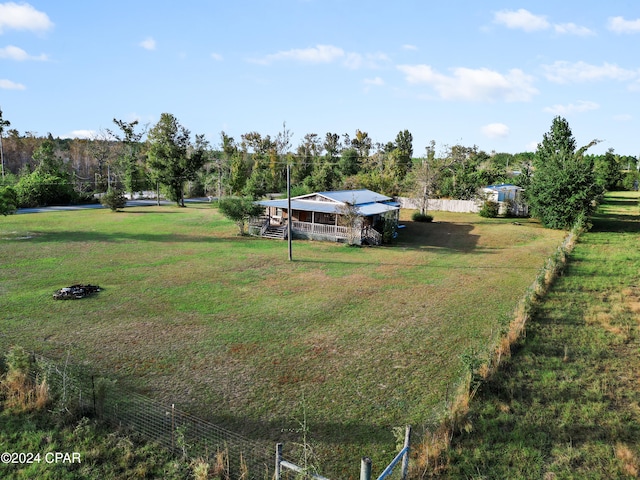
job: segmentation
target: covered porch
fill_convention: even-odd
[[[363,244],[380,245],[383,240],[383,225],[397,225],[400,206],[389,197],[367,190],[345,190],[344,191],[318,192],[289,199],[265,200],[255,202],[265,207],[265,215],[261,217],[260,236],[271,236],[275,229],[282,233],[280,238],[285,238],[287,228],[290,220],[292,235],[302,238],[329,241],[343,241],[353,244]]]
[[[375,220],[374,216],[360,217],[353,227],[345,225],[342,216],[337,213],[321,212],[297,209],[292,208],[291,225],[292,233],[300,238],[329,241],[346,241],[350,239],[357,244],[369,244],[378,245],[382,244],[382,234],[373,227]],[[274,206],[268,206],[265,210],[265,215],[259,219],[255,219],[250,223],[255,228],[249,230],[254,234],[274,238],[274,232],[280,233],[275,238],[286,238],[286,229],[289,216],[286,208]]]

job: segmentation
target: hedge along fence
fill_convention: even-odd
[[[444,454],[450,446],[454,431],[466,430],[470,431],[472,427],[467,417],[469,404],[484,380],[488,379],[500,366],[502,359],[510,357],[512,346],[524,335],[527,323],[533,315],[536,305],[547,292],[557,277],[563,272],[568,257],[581,235],[590,228],[585,215],[581,215],[552,256],[548,258],[534,280],[516,306],[512,315],[505,318],[501,323],[501,327],[491,336],[489,350],[484,354],[474,351],[466,351],[460,356],[465,368],[465,376],[455,386],[455,393],[451,401],[446,398],[444,411],[436,422],[431,423],[432,427],[426,429],[422,442],[415,447],[411,478],[422,478],[429,473],[436,474],[444,468],[446,461]]]

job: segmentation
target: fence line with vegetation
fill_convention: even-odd
[[[174,404],[167,405],[138,394],[118,388],[113,381],[87,373],[87,369],[70,363],[68,359],[64,362],[57,362],[39,355],[34,355],[36,368],[31,374],[38,380],[46,379],[57,409],[64,412],[72,412],[78,415],[92,416],[133,434],[138,434],[156,443],[186,461],[196,461],[218,465],[222,462],[230,478],[255,479],[271,479],[273,475],[272,443],[263,443],[248,439],[176,408]]]

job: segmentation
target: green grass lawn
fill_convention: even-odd
[[[449,457],[449,468],[443,478],[584,479],[638,478],[640,471],[640,366],[638,354],[640,350],[639,320],[640,308],[640,215],[637,192],[610,193],[593,219],[593,228],[582,236],[570,257],[565,273],[555,283],[529,324],[516,354],[482,387],[471,406],[470,418],[473,429],[468,432],[460,432],[454,439]]]
[[[71,358],[124,385],[187,410],[250,437],[272,441],[300,442],[300,423],[306,415],[309,441],[314,445],[321,474],[338,478],[357,477],[361,455],[374,459],[374,472],[394,456],[396,443],[391,428],[412,424],[417,434],[449,394],[463,372],[460,354],[471,349],[487,352],[497,336],[500,322],[511,312],[547,258],[562,240],[563,232],[545,230],[534,220],[484,219],[476,215],[435,212],[435,222],[422,224],[408,221],[410,212],[402,212],[405,226],[394,245],[377,248],[355,248],[327,242],[293,241],[293,262],[288,261],[286,242],[236,236],[236,227],[209,206],[128,208],[122,213],[99,210],[20,215],[0,218],[0,347],[16,344],[55,358]],[[98,284],[104,291],[79,301],[53,301],[54,290],[77,283]]]

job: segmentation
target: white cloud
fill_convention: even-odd
[[[544,111],[556,115],[560,115],[562,116],[575,113],[583,113],[589,111],[600,109],[600,105],[598,103],[590,101],[578,101],[577,103],[573,104],[562,105],[558,104],[548,107],[544,108]]]
[[[0,5],[0,33],[3,33],[5,29],[24,30],[38,32],[43,32],[53,28],[53,24],[46,13],[37,10],[29,4],[25,3],[18,4],[13,2],[8,2]]]
[[[633,120],[633,116],[630,114],[619,114],[612,116],[613,120],[620,122],[627,122]]]
[[[554,24],[554,29],[556,33],[561,34],[567,34],[579,36],[590,36],[595,34],[593,31],[586,27],[580,26],[573,23],[566,23],[564,24]]]
[[[330,45],[318,45],[314,47],[303,49],[293,49],[285,51],[281,51],[274,54],[267,55],[261,59],[254,61],[258,63],[267,65],[277,61],[284,61],[288,60],[306,63],[330,63],[334,61],[345,57],[345,53],[343,49]]]
[[[546,30],[552,27],[556,33],[583,36],[594,35],[593,31],[586,27],[577,25],[574,23],[551,24],[544,15],[537,15],[532,13],[525,9],[520,9],[516,11],[510,10],[504,10],[494,13],[494,23],[500,24],[512,29],[520,29],[526,32],[530,32]]]
[[[223,60],[223,56],[220,54],[213,52],[215,53],[211,53],[211,58],[217,61],[221,61]]]
[[[146,39],[139,43],[140,44],[138,45],[147,50],[155,50],[156,48],[156,40],[151,37],[147,37]]]
[[[638,77],[640,72],[622,68],[614,64],[605,63],[600,66],[588,64],[582,61],[572,63],[564,61],[557,61],[551,65],[543,65],[543,68],[546,72],[546,78],[550,81],[557,83],[563,84],[602,80],[606,79],[622,81],[632,80]]]
[[[340,60],[344,66],[351,69],[368,68],[376,68],[382,63],[390,61],[388,56],[383,53],[372,53],[362,54],[354,52],[346,52],[341,48],[331,45],[315,45],[317,46],[304,49],[293,49],[272,54],[267,55],[260,59],[251,60],[252,62],[264,65],[269,65],[275,62],[282,61],[291,61],[310,64],[329,64]]]
[[[612,31],[616,33],[622,34],[631,33],[640,33],[640,19],[632,20],[626,20],[621,15],[616,17],[609,17],[607,27]]]
[[[22,49],[11,45],[0,49],[0,59],[9,59],[19,61],[31,60],[35,60],[44,61],[48,59],[47,55],[43,54],[36,56],[32,56]]]
[[[96,138],[97,133],[95,130],[81,129],[79,130],[75,130],[69,133],[62,136],[62,138],[68,138],[72,139],[76,138],[83,139],[91,139]]]
[[[23,85],[6,79],[0,79],[0,89],[13,90],[24,90],[27,88]]]
[[[368,54],[348,53],[343,63],[348,68],[353,69],[357,69],[365,67],[374,69],[379,67],[381,63],[389,62],[388,56],[382,53]]]
[[[540,15],[536,15],[524,9],[520,9],[516,11],[508,10],[503,10],[494,13],[494,22],[500,24],[504,25],[508,28],[515,29],[521,29],[527,32],[530,32],[540,30],[544,30],[550,27],[550,23],[547,21],[545,16]]]
[[[525,151],[528,152],[535,152],[537,151],[538,143],[537,141],[530,141],[525,147]]]
[[[364,82],[366,85],[375,86],[384,86],[385,84],[384,80],[380,77],[374,77],[376,78],[369,79],[365,79]]]
[[[434,88],[444,100],[497,101],[529,101],[538,91],[533,86],[533,78],[518,69],[513,69],[504,74],[484,68],[480,69],[458,68],[453,69],[453,75],[449,76],[436,72],[430,65],[401,65],[396,67],[403,72],[407,81],[411,84],[425,84]]]
[[[510,131],[508,126],[502,123],[493,123],[486,125],[481,128],[482,133],[487,137],[493,139],[500,138],[504,138],[508,136]]]
[[[401,46],[404,50],[417,51],[418,49],[418,47],[414,45],[410,44],[405,44]]]

